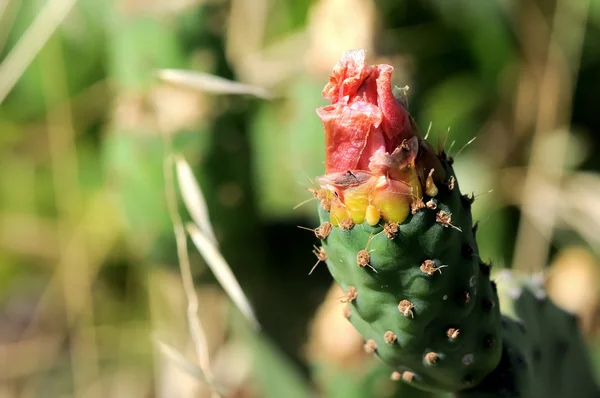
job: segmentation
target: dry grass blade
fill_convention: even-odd
[[[214,378],[210,365],[210,360],[207,345],[207,338],[198,315],[198,298],[195,289],[190,265],[188,256],[187,241],[182,221],[177,209],[177,201],[174,181],[172,174],[174,164],[174,160],[172,156],[167,156],[164,161],[165,193],[169,214],[173,224],[174,233],[176,240],[177,252],[182,280],[187,300],[187,316],[190,333],[198,359],[201,370],[202,369],[205,379],[209,381],[209,385],[212,386]],[[170,141],[166,135],[163,135],[165,146],[168,150],[167,153],[171,153],[172,146]],[[212,397],[219,397],[220,395],[217,391],[213,389]]]
[[[176,165],[178,181],[183,200],[193,220],[203,233],[216,245],[217,241],[209,218],[206,202],[198,184],[189,165],[185,159],[180,156],[176,156]]]
[[[237,82],[213,75],[196,71],[169,69],[163,69],[158,71],[158,77],[162,80],[169,83],[182,86],[202,92],[220,94],[250,95],[263,99],[272,99],[273,97],[269,91],[263,88]]]
[[[175,348],[159,339],[154,339],[156,345],[161,355],[170,361],[182,370],[191,376],[210,385],[212,389],[221,395],[226,396],[225,390],[222,386],[216,385],[207,379],[204,373],[200,367],[190,361]]]
[[[1,104],[22,75],[56,29],[72,9],[77,0],[51,0],[46,5],[33,22],[0,66],[0,102]]]
[[[260,326],[255,316],[251,306],[248,300],[226,261],[217,248],[205,234],[194,224],[188,222],[187,230],[197,248],[221,285],[242,313],[251,323],[258,330]]]

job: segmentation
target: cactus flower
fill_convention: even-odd
[[[326,175],[318,180],[325,192],[320,195],[330,199],[332,225],[361,223],[365,220],[374,225],[381,217],[386,221],[401,222],[408,216],[411,203],[421,200],[423,183],[428,171],[422,167],[416,168],[415,163],[420,152],[422,160],[417,162],[420,166],[432,163],[439,164],[419,134],[407,110],[393,94],[391,82],[393,67],[389,65],[368,65],[365,60],[365,50],[348,51],[336,66],[322,93],[332,104],[316,109],[325,129],[326,153]],[[443,171],[439,165],[438,174]]]
[[[350,170],[368,170],[372,156],[393,152],[403,140],[413,137],[409,114],[392,94],[391,79],[393,67],[386,65],[371,66],[365,63],[365,50],[356,50],[345,53],[342,59],[334,68],[333,73],[322,93],[325,98],[331,101],[331,105],[319,108],[317,112],[325,128],[327,153],[326,173],[343,172]]]

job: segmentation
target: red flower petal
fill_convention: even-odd
[[[365,63],[365,50],[348,51],[334,68],[328,83],[323,90],[323,96],[331,101],[332,105],[318,109],[317,112],[324,125],[326,137],[326,173],[350,170],[368,170],[371,157],[378,154],[392,153],[402,141],[413,136],[409,114],[393,95],[391,84],[392,67],[388,65],[369,66]]]
[[[398,101],[394,96],[392,91],[391,80],[393,67],[389,65],[378,65],[377,92],[378,98],[377,103],[383,114],[383,129],[389,139],[395,138],[395,143],[400,143],[405,139],[409,139],[414,135],[411,126],[409,113]],[[391,148],[390,153],[396,148]]]
[[[359,102],[348,106],[336,104],[317,109],[318,114],[324,125],[326,137],[326,173],[339,172],[350,170],[357,170],[371,130],[377,130],[382,118],[381,111],[374,105],[363,102]],[[368,168],[368,159],[366,164]]]

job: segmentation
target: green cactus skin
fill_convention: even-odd
[[[332,364],[316,363],[313,364],[313,371],[317,376],[319,388],[319,396],[329,398],[363,398],[367,397],[390,398],[450,398],[450,394],[436,393],[424,391],[413,387],[406,383],[398,383],[390,379],[389,374],[389,368],[383,363],[378,361],[366,364],[365,367],[359,371],[350,371],[339,368]]]
[[[519,319],[503,317],[502,321],[503,335],[503,349],[502,358],[498,367],[477,386],[472,389],[463,391],[456,395],[457,398],[520,397],[527,398],[562,398],[566,397],[593,398],[600,398],[600,390],[594,377],[584,341],[578,329],[576,317],[560,309],[547,297],[542,289],[524,286],[512,290],[514,296],[518,295],[512,304],[516,315]]]
[[[333,277],[349,295],[345,315],[366,340],[365,347],[396,371],[395,376],[423,390],[453,392],[476,385],[499,364],[502,351],[500,317],[497,295],[490,281],[490,266],[480,260],[475,239],[470,208],[473,199],[461,194],[450,163],[443,153],[439,157],[447,173],[447,180],[434,198],[424,197],[423,202],[432,200],[435,205],[425,206],[398,225],[398,230],[392,240],[385,234],[383,221],[373,227],[366,222],[347,230],[336,226],[321,242],[327,257],[327,266]],[[360,267],[357,263],[357,254],[364,249],[370,256],[368,265]],[[451,216],[450,226],[435,218],[442,211]],[[433,260],[437,270],[422,271],[421,266],[427,260]],[[322,223],[329,220],[329,214],[320,205],[319,212]],[[402,313],[398,305],[404,300],[404,305]],[[404,308],[408,302],[414,307]]]

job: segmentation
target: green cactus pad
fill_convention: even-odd
[[[578,329],[576,318],[556,306],[546,295],[542,287],[520,282],[518,287],[513,286],[509,289],[501,289],[501,295],[504,291],[509,297],[501,302],[506,303],[511,301],[516,319],[503,316],[502,323],[504,341],[502,359],[497,368],[476,387],[459,393],[457,398],[517,397],[530,398],[560,398],[569,397],[596,398],[600,397],[600,390],[595,379],[586,350],[585,343]]]
[[[424,197],[423,201],[429,204],[417,210],[402,223],[384,225],[383,221],[373,227],[366,222],[347,229],[335,227],[322,241],[330,273],[347,293],[345,314],[365,339],[365,348],[394,369],[396,377],[424,390],[435,391],[457,391],[477,384],[494,369],[500,360],[502,351],[500,316],[497,295],[490,281],[488,265],[481,261],[474,235],[470,207],[473,199],[461,195],[451,166],[442,153],[440,159],[446,170],[448,180],[440,188],[435,197]],[[329,214],[320,207],[320,217],[323,222],[329,221]]]

